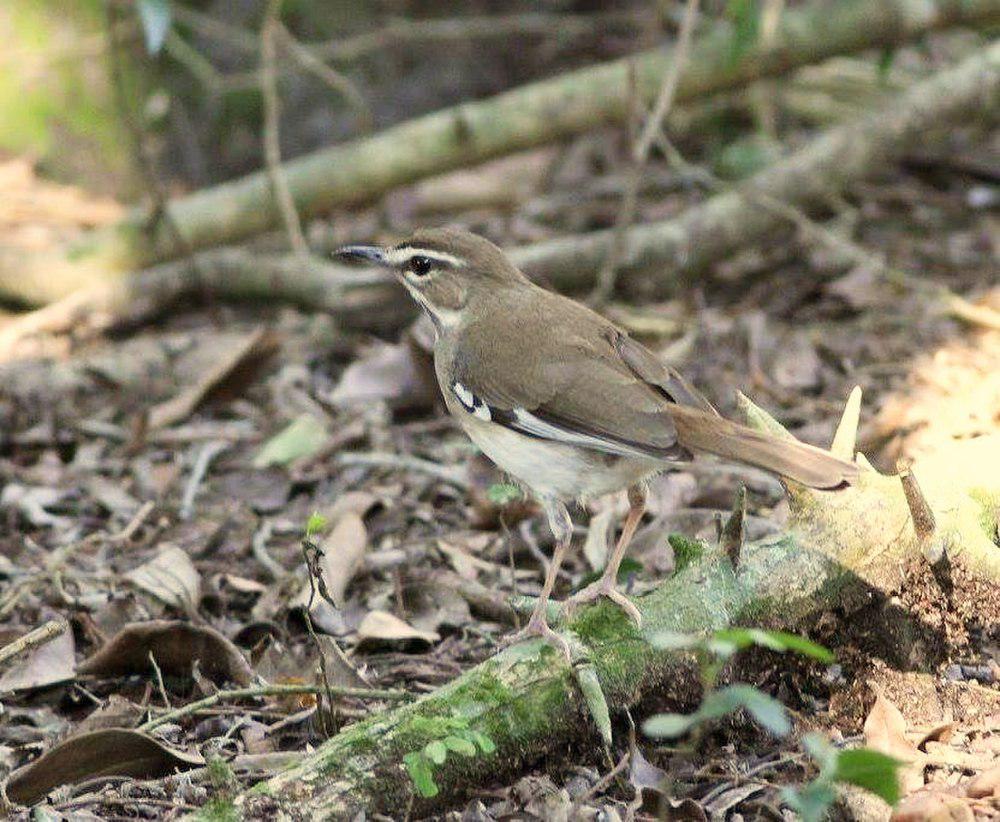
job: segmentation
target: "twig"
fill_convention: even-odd
[[[280,26],[280,12],[282,0],[268,0],[267,11],[261,30],[260,50],[262,63],[260,79],[264,108],[264,140],[265,160],[270,181],[292,249],[300,257],[308,256],[308,248],[288,182],[281,164],[280,136],[279,131],[280,104],[277,88],[275,38]]]
[[[957,295],[949,294],[946,298],[946,302],[948,313],[957,318],[971,324],[994,330],[1000,330],[1000,312],[985,305],[976,305]]]
[[[287,572],[284,567],[267,553],[267,543],[273,531],[273,523],[269,520],[265,520],[255,532],[252,537],[251,544],[253,556],[269,574],[272,580],[281,580],[287,576]]]
[[[204,443],[199,452],[183,494],[178,517],[183,521],[189,520],[193,513],[195,497],[205,475],[212,460],[228,448],[230,443],[220,440],[215,440]]]
[[[622,756],[615,767],[599,780],[573,802],[567,817],[569,819],[577,819],[579,810],[582,804],[606,789],[628,765],[631,759],[631,751],[627,750]]]
[[[151,500],[146,500],[123,529],[119,532],[111,536],[111,541],[119,543],[127,543],[131,541],[135,534],[149,516],[155,509],[155,502]]]
[[[361,466],[387,468],[425,473],[463,489],[467,488],[469,483],[464,471],[458,468],[441,464],[415,457],[377,452],[362,453],[356,452],[344,452],[336,456],[336,464],[346,466]]]
[[[148,658],[153,669],[160,694],[166,708],[171,710],[172,706],[165,688],[163,677],[152,650],[148,651]]]
[[[0,665],[18,656],[45,644],[66,631],[68,627],[66,621],[53,619],[30,631],[26,634],[0,648]]]
[[[353,82],[342,73],[328,66],[297,40],[283,23],[278,20],[277,25],[277,32],[281,37],[288,52],[305,71],[316,77],[337,93],[343,96],[351,107],[357,112],[362,131],[371,131],[375,122],[373,112],[364,97]]]
[[[320,685],[297,684],[269,685],[217,691],[219,692],[176,709],[171,710],[145,723],[137,728],[139,732],[146,733],[160,726],[225,701],[258,697],[309,694],[321,694],[325,689]],[[399,701],[409,699],[410,695],[404,691],[331,686],[330,692],[342,697]]]
[[[592,305],[601,306],[610,298],[615,288],[618,268],[624,255],[628,229],[636,215],[641,177],[652,147],[663,122],[672,105],[681,74],[685,66],[699,10],[699,0],[688,0],[672,59],[665,74],[652,110],[638,139],[633,148],[631,177],[628,184],[615,225],[611,248],[597,276],[596,284],[588,300]]]
[[[303,614],[308,633],[317,651],[321,677],[327,700],[327,710],[332,717],[334,702],[329,680],[324,650],[314,629],[312,622],[311,613],[316,593],[317,579],[325,591],[325,581],[318,565],[320,549],[312,540],[306,537],[301,542],[302,551],[307,570],[309,580],[310,592]],[[327,737],[332,736],[327,726],[327,716],[322,709],[318,713],[322,733]],[[337,609],[327,595],[326,600]]]

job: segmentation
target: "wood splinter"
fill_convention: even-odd
[[[740,484],[735,497],[733,509],[720,534],[719,542],[729,559],[734,570],[739,568],[740,558],[744,540],[745,524],[747,505],[747,495],[745,486]]]
[[[901,462],[897,466],[897,470],[917,537],[924,555],[931,564],[936,564],[943,558],[945,550],[943,541],[933,539],[936,532],[936,521],[933,513],[917,481],[908,464]]]

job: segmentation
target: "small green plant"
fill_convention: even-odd
[[[757,646],[780,652],[795,652],[828,664],[835,660],[830,651],[806,638],[788,632],[737,628],[702,636],[672,632],[662,632],[651,640],[655,646],[665,649],[692,650],[701,656],[701,670],[705,693],[699,708],[691,714],[663,713],[649,718],[642,727],[646,734],[653,737],[676,738],[692,733],[698,734],[708,722],[728,715],[743,708],[762,726],[777,737],[786,736],[792,728],[786,710],[777,700],[746,684],[734,684],[717,689],[717,681],[725,663],[737,652],[751,646]],[[800,788],[787,788],[781,793],[788,806],[800,814],[804,822],[821,822],[836,797],[835,784],[850,784],[869,790],[894,805],[900,796],[897,771],[904,763],[882,753],[868,749],[836,750],[821,734],[811,733],[803,737],[803,745],[820,767],[819,776]]]
[[[312,540],[315,535],[326,528],[328,523],[327,518],[322,515],[318,512],[314,511],[307,520],[305,531],[305,540]]]
[[[440,736],[424,745],[421,749],[403,755],[403,762],[412,780],[417,791],[423,797],[428,798],[438,795],[439,789],[433,778],[434,768],[444,764],[449,754],[453,753],[468,757],[492,754],[497,748],[491,738],[483,732],[469,727],[468,719],[461,715],[426,721]],[[420,724],[420,720],[414,720],[415,724]]]
[[[782,796],[787,805],[799,814],[804,822],[821,822],[826,816],[836,797],[835,785],[839,783],[857,786],[876,794],[891,805],[895,805],[901,796],[897,770],[905,763],[883,753],[865,748],[842,750],[835,749],[821,734],[809,733],[802,738],[804,749],[819,763],[820,771],[817,777],[802,787],[783,789]]]
[[[756,0],[728,0],[725,10],[725,17],[732,22],[733,30],[732,42],[729,58],[733,64],[756,44],[759,36],[761,14]]]
[[[521,499],[523,495],[521,490],[518,486],[508,483],[493,483],[487,490],[486,495],[488,500],[495,505],[502,506],[506,505]]]
[[[737,652],[751,646],[760,646],[779,652],[793,651],[829,664],[835,659],[829,650],[803,637],[785,632],[746,628],[733,628],[704,636],[673,632],[662,632],[653,637],[652,644],[662,649],[691,650],[699,654],[705,695],[697,711],[691,714],[665,713],[650,717],[644,725],[644,732],[653,737],[676,738],[698,730],[707,722],[726,716],[739,709],[745,709],[761,725],[776,736],[786,736],[791,726],[784,708],[778,701],[751,686],[740,683],[717,689],[717,681],[724,665]]]

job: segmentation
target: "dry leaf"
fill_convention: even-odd
[[[362,565],[367,543],[367,531],[359,514],[348,512],[337,520],[330,533],[320,542],[320,569],[328,591],[335,604],[339,607],[343,607],[345,593],[349,583]]]
[[[318,635],[317,638],[320,650],[324,659],[328,678],[331,685],[339,687],[348,687],[367,688],[371,687],[371,683],[365,679],[348,658],[337,642],[331,637],[324,635]],[[321,682],[318,661],[316,662],[315,681]]]
[[[358,636],[359,642],[385,642],[417,640],[430,644],[437,641],[441,638],[436,632],[418,630],[399,618],[387,612],[381,611],[371,611],[365,617],[358,629]]]
[[[12,773],[6,787],[8,796],[15,802],[23,804],[35,803],[56,787],[98,777],[117,776],[128,776],[141,779],[149,779],[168,775],[179,769],[184,770],[205,765],[202,756],[176,750],[149,736],[132,730],[118,729],[104,729],[74,736],[56,745],[36,760]]]
[[[126,580],[170,606],[186,611],[192,611],[200,600],[201,577],[187,553],[174,545],[166,544],[153,559],[124,574]]]
[[[237,647],[220,633],[206,626],[197,626],[181,621],[155,620],[127,625],[104,646],[78,666],[78,673],[100,676],[117,676],[149,673],[151,668],[149,658],[151,652],[162,672],[169,675],[190,676],[194,663],[198,663],[202,672],[218,682],[228,680],[241,685],[249,685],[255,676],[247,661]]]
[[[979,799],[984,798],[995,797],[1000,798],[1000,765],[988,770],[981,772],[968,783],[966,787],[966,794],[971,798]]]
[[[330,532],[320,543],[319,569],[331,599],[338,609],[342,610],[347,587],[362,565],[367,544],[367,531],[361,518],[357,513],[348,512],[338,519]],[[315,582],[307,581],[292,602],[290,606],[304,608],[308,605]],[[311,613],[315,613],[322,608],[322,598],[316,589]]]
[[[926,750],[927,743],[932,742],[948,742],[955,733],[958,723],[953,721],[939,724],[931,728],[922,734],[916,743],[916,747],[920,750]]]
[[[35,648],[26,655],[14,661],[11,667],[0,678],[0,693],[43,687],[72,679],[74,675],[75,650],[72,630],[64,630],[48,642]]]
[[[960,798],[936,791],[920,790],[902,799],[890,817],[891,822],[973,822],[974,817],[971,808]]]
[[[418,373],[410,347],[405,344],[378,344],[346,368],[329,398],[331,403],[340,408],[366,406],[374,402],[384,401],[393,406],[409,408],[430,408],[435,398],[427,390]]]
[[[262,364],[278,347],[277,337],[267,329],[261,328],[242,339],[219,361],[217,366],[194,385],[184,390],[173,398],[155,406],[150,410],[148,418],[148,430],[154,430],[172,425],[185,419],[211,395],[241,388],[250,382]]]
[[[901,789],[904,796],[924,785],[923,770],[924,754],[915,747],[905,736],[905,720],[898,708],[883,696],[880,692],[876,691],[876,700],[864,724],[864,736],[866,746],[912,764],[899,771]]]

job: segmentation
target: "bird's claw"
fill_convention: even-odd
[[[617,590],[614,579],[602,576],[601,578],[587,586],[565,600],[563,604],[563,614],[568,617],[574,613],[579,606],[594,602],[603,596],[619,606],[639,629],[642,624],[642,617],[640,612],[633,602],[624,594]]]
[[[562,652],[568,664],[572,664],[572,655],[570,647],[565,638],[551,628],[545,619],[532,616],[527,625],[518,631],[501,638],[500,643],[501,647],[505,648],[515,644],[535,638],[541,638]]]

